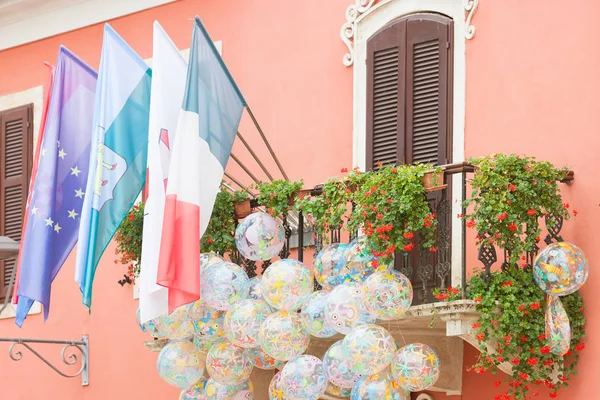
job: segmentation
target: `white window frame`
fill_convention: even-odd
[[[43,86],[38,86],[23,91],[5,95],[0,97],[0,111],[8,110],[14,108],[29,104],[33,104],[33,144],[32,148],[35,149],[38,138],[39,128],[41,120],[41,116],[43,105],[43,94],[44,90]],[[5,319],[14,318],[16,315],[16,306],[11,302],[0,314],[0,320]],[[37,302],[34,302],[27,315],[37,314],[41,313],[41,304]],[[0,302],[0,308],[2,308],[4,301]]]
[[[465,156],[464,148],[466,75],[466,42],[468,34],[467,30],[470,17],[465,21],[465,3],[461,0],[385,0],[368,9],[354,21],[353,78],[353,165],[365,171],[366,163],[366,122],[367,100],[367,40],[380,29],[393,20],[411,14],[422,12],[434,12],[443,14],[453,19],[454,32],[453,49],[453,101],[452,156],[455,163],[463,161]],[[451,215],[452,235],[451,284],[455,286],[461,283],[463,250],[462,245],[463,230],[461,220],[454,217],[461,212],[462,180],[457,176],[452,183]]]

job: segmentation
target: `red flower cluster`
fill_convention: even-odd
[[[468,228],[472,228],[476,226],[476,224],[474,220],[473,219],[469,219],[466,221],[466,225]]]
[[[508,226],[509,230],[512,232],[513,232],[517,229],[517,225],[511,222]]]
[[[409,243],[405,245],[404,246],[404,251],[409,252],[413,250],[415,246],[414,243]]]
[[[414,233],[412,232],[407,232],[403,234],[403,237],[408,240],[410,240],[414,238]]]
[[[502,283],[502,287],[512,287],[513,285],[513,281],[506,281]]]
[[[497,217],[498,221],[502,221],[506,219],[507,218],[507,214],[508,213],[504,212],[502,213]]]

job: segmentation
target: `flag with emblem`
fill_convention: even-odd
[[[246,103],[200,19],[195,17],[185,91],[172,150],[165,205],[158,270],[157,283],[169,289],[169,311],[198,299],[200,290],[200,239],[208,225],[241,118]]]
[[[77,249],[76,268],[76,279],[82,292],[82,303],[91,308],[93,282],[97,267],[101,257],[120,224],[138,197],[145,182],[148,141],[148,132],[151,80],[151,70],[142,59],[109,25],[105,24],[102,50],[95,101],[92,135],[92,145],[89,161],[89,176],[85,191]]]
[[[77,242],[84,191],[87,181],[95,94],[97,79],[97,73],[66,48],[61,47],[56,65],[54,82],[51,91],[50,103],[46,118],[44,133],[40,149],[37,174],[30,197],[24,237],[19,257],[20,265],[19,283],[17,292],[18,302],[16,317],[16,324],[21,326],[35,300],[44,305],[44,318],[48,318],[50,308],[51,284]]]
[[[162,228],[166,186],[169,174],[170,154],[185,87],[187,64],[177,48],[158,22],[154,22],[153,53],[153,71],[150,106],[147,181],[148,192],[145,207],[140,274],[138,281],[140,287],[139,302],[141,323],[168,313],[168,289],[157,284],[158,261]]]

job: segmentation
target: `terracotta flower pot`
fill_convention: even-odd
[[[246,200],[242,202],[234,204],[234,213],[236,218],[239,219],[245,218],[246,216],[250,215],[252,211],[251,212],[250,200]]]
[[[445,189],[447,186],[447,184],[444,184],[444,171],[429,170],[431,171],[426,171],[423,177],[423,183],[427,192],[437,191]]]

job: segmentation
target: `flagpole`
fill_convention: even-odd
[[[273,150],[253,113],[249,106],[247,103],[245,107],[255,126],[262,138],[270,153],[277,165],[279,169],[285,180],[289,180],[289,179]]]
[[[273,181],[273,178],[266,168],[243,137],[239,131],[237,131],[237,135],[246,148],[261,168],[265,174],[266,174],[270,181]]]

